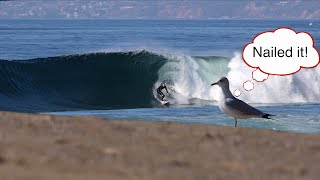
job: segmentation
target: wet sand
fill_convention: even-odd
[[[116,179],[153,180],[176,180],[180,179],[189,180],[224,179],[241,179],[245,180],[252,179],[289,179],[318,179],[320,175],[320,135],[297,134],[257,129],[240,128],[161,122],[121,121],[104,120],[93,117],[71,117],[24,114],[1,112],[0,117],[0,180],[10,179],[37,180],[65,179],[76,180],[92,179],[97,180]]]

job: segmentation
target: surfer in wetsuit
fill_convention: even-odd
[[[157,92],[161,97],[162,102],[165,96],[163,92],[162,94],[162,90],[165,89],[168,94],[168,91],[166,87],[165,83],[161,83],[159,87],[157,88]]]

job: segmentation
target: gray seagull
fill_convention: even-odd
[[[216,85],[218,85],[222,90],[222,96],[218,103],[219,107],[220,110],[224,113],[232,117],[234,117],[235,123],[235,127],[237,127],[237,119],[259,118],[271,119],[268,117],[273,115],[271,115],[263,112],[249,105],[241,100],[238,99],[231,94],[229,87],[229,82],[227,78],[226,77],[222,77],[221,79],[216,82],[211,84],[211,86]]]

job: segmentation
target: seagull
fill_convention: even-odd
[[[218,85],[222,90],[222,96],[219,101],[218,106],[219,104],[219,109],[224,113],[232,117],[234,117],[235,123],[235,127],[237,127],[237,119],[259,118],[272,119],[268,117],[273,115],[271,115],[263,112],[249,105],[241,100],[238,99],[231,94],[229,87],[229,82],[227,78],[226,77],[222,77],[219,81],[216,82],[211,84],[211,86],[216,85]]]

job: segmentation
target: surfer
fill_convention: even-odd
[[[159,87],[157,88],[157,92],[161,97],[162,102],[165,96],[163,92],[162,94],[162,91],[164,88],[169,95],[166,85],[164,84],[166,83],[161,83]]]

